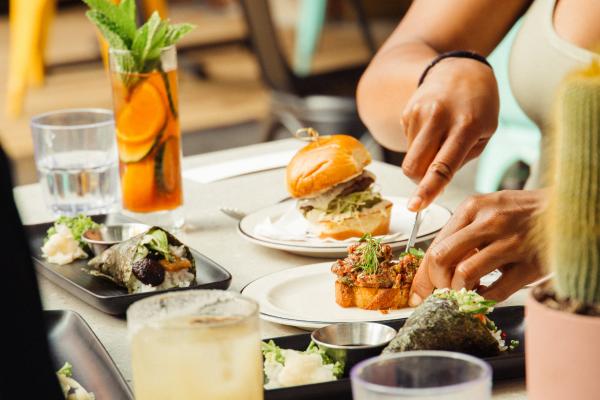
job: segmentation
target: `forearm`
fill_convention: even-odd
[[[399,151],[406,151],[406,140],[401,123],[402,111],[410,98],[417,88],[417,84],[420,77],[427,65],[438,53],[420,39],[397,44],[381,51],[374,59],[359,82],[357,93],[357,100],[358,110],[361,118],[369,130],[382,145],[392,150]]]

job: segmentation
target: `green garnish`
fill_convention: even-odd
[[[347,195],[337,197],[330,201],[327,207],[326,213],[331,214],[336,214],[351,213],[359,211],[365,208],[369,208],[382,201],[381,193],[375,192],[370,188],[366,190],[358,192],[351,193]]]
[[[517,340],[514,340],[514,339],[510,341],[510,345],[508,347],[511,351],[518,347],[520,344],[521,343]]]
[[[305,354],[317,354],[321,356],[323,365],[333,365],[332,372],[335,377],[339,378],[343,375],[344,365],[342,362],[336,361],[328,355],[325,351],[320,349],[312,340],[304,352]],[[273,340],[268,341],[270,342],[261,342],[261,350],[266,361],[274,361],[282,365],[285,365],[285,356],[284,356],[281,348],[275,344]]]
[[[161,49],[174,44],[185,35],[196,27],[191,24],[172,24],[167,20],[162,20],[156,10],[141,27],[137,28],[136,21],[136,7],[135,0],[122,0],[118,5],[109,0],[82,0],[91,8],[85,13],[89,20],[95,24],[113,49],[130,51],[128,56],[119,59],[122,72],[133,72],[140,73],[149,72],[157,68],[160,60]]]
[[[71,377],[72,375],[72,366],[69,362],[65,362],[65,363],[57,372],[57,374],[67,377]]]
[[[267,360],[274,361],[284,366],[285,361],[285,357],[283,356],[281,348],[275,344],[273,340],[268,341],[270,342],[261,342],[261,350],[266,361]]]
[[[381,255],[382,251],[381,239],[374,239],[371,234],[368,233],[363,235],[359,241],[361,243],[358,250],[361,254],[359,263],[355,265],[355,269],[361,269],[364,273],[369,275],[377,273],[379,266],[379,256]]]
[[[88,230],[93,229],[99,227],[99,224],[95,223],[91,218],[81,214],[74,217],[61,216],[55,221],[53,226],[48,229],[44,242],[48,240],[52,236],[56,233],[56,229],[57,225],[64,225],[68,227],[71,232],[74,238],[79,244],[79,246],[86,250],[87,244],[81,239],[84,232]]]
[[[344,369],[344,363],[340,362],[341,361],[336,361],[331,357],[322,349],[318,347],[318,345],[311,340],[305,352],[309,354],[314,353],[319,354],[323,360],[323,364],[326,365],[332,364],[333,366],[332,372],[335,377],[339,378],[343,375]]]
[[[496,303],[494,300],[486,300],[485,298],[474,291],[463,288],[461,290],[439,289],[434,291],[433,296],[442,299],[454,300],[458,305],[461,312],[472,314],[487,314],[491,312]]]
[[[399,257],[403,257],[409,254],[419,259],[423,259],[424,255],[425,255],[425,251],[419,248],[411,248],[406,252],[402,252]]]
[[[138,258],[140,255],[145,256],[148,250],[151,250],[162,255],[166,259],[170,261],[173,259],[170,253],[169,244],[167,234],[163,230],[159,229],[155,229],[150,231],[142,237],[139,245],[138,252]]]

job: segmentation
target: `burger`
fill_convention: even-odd
[[[353,137],[345,135],[333,135],[329,136],[319,136],[297,153],[288,164],[286,173],[287,189],[292,197],[298,199],[297,208],[308,221],[314,231],[319,237],[343,240],[353,237],[361,237],[366,234],[383,235],[389,232],[392,203],[384,199],[374,185],[376,175],[364,169],[371,161],[371,156],[363,144]]]

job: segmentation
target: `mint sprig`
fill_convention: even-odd
[[[110,0],[83,0],[90,8],[86,14],[89,20],[95,24],[113,49],[130,51],[128,55],[118,58],[119,66],[122,73],[142,73],[160,69],[160,58],[161,50],[174,44],[185,35],[194,29],[194,25],[185,23],[179,24],[171,24],[169,20],[162,20],[156,10],[141,27],[137,28],[136,23],[136,9],[135,0],[122,0],[118,6]]]

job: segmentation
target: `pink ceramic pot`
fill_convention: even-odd
[[[529,400],[562,400],[567,399],[588,400],[596,400],[600,398],[600,317],[589,317],[553,310],[541,304],[530,293],[526,306],[526,329],[525,336],[527,392]]]

